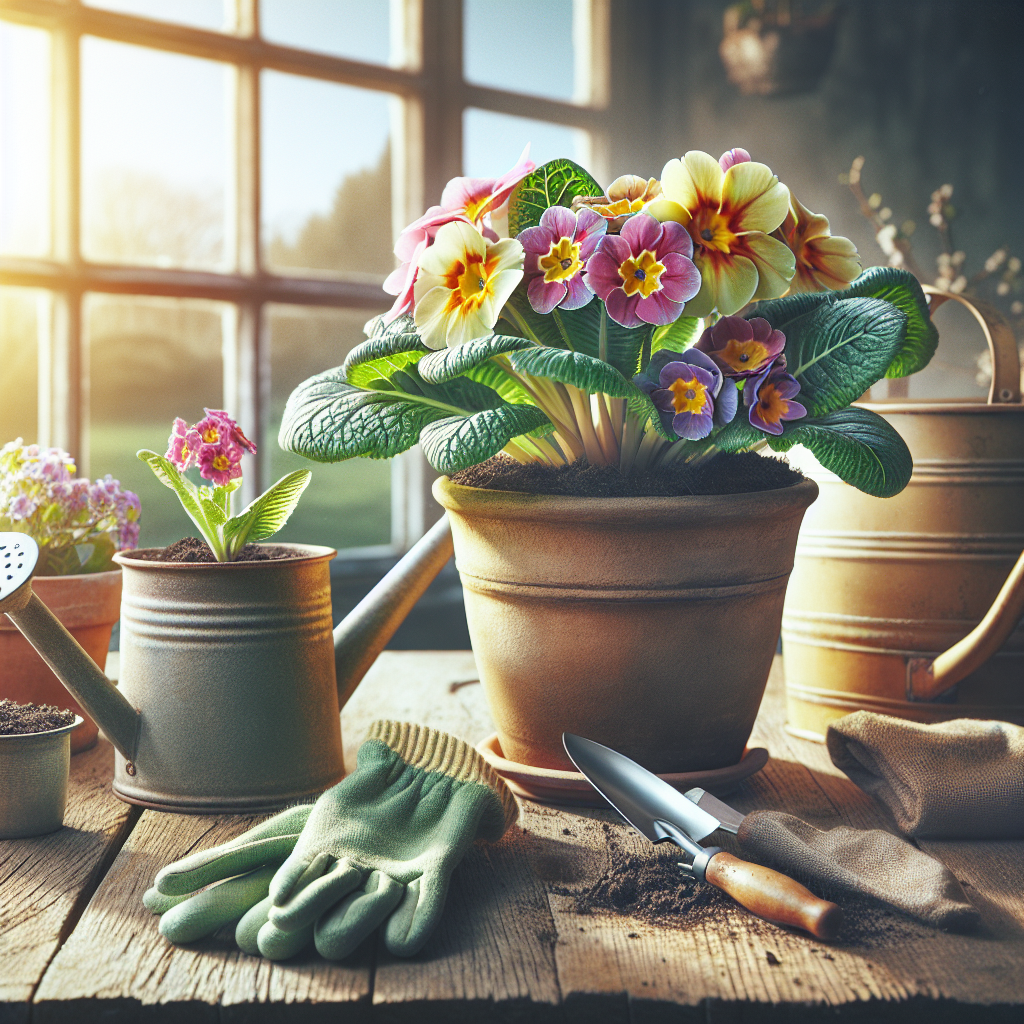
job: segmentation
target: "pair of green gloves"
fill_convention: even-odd
[[[440,920],[452,872],[476,838],[497,841],[517,818],[518,810],[509,789],[470,745],[449,735],[421,726],[378,720],[359,750],[356,770],[312,804],[292,807],[231,841],[165,866],[143,898],[146,907],[161,916],[160,933],[174,944],[193,942],[236,920],[236,942],[243,951],[276,960],[290,958],[312,942],[325,959],[342,959],[383,922],[386,947],[394,954],[409,957],[420,950]]]

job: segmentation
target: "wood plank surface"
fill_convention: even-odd
[[[109,743],[104,741],[72,758],[64,829],[39,838],[0,841],[0,1023],[28,1022],[30,1001],[43,973],[77,920],[140,813],[114,797],[109,787],[113,774],[113,752]]]
[[[0,933],[0,976],[9,1020],[26,1021],[33,992],[32,1022],[69,1024],[132,1021],[418,1021],[593,1021],[637,1024],[823,1020],[1000,1023],[1020,1020],[1024,988],[1024,842],[938,842],[921,845],[953,869],[983,917],[974,935],[948,935],[866,901],[842,900],[851,925],[833,945],[758,920],[710,887],[697,887],[676,870],[679,852],[667,845],[653,847],[608,810],[550,807],[522,800],[520,822],[499,845],[476,847],[455,873],[442,925],[421,954],[408,960],[391,957],[375,937],[342,964],[327,964],[311,952],[279,965],[241,954],[228,931],[184,949],[167,945],[140,899],[160,865],[244,831],[254,819],[192,817],[144,812],[75,925],[75,919],[104,867],[101,859],[90,869],[71,856],[82,836],[105,836],[103,813],[121,814],[121,834],[130,831],[132,813],[109,794],[109,769],[79,824],[48,857],[13,859],[1,843],[5,930]],[[476,743],[493,728],[470,652],[384,652],[341,715],[348,768],[370,723],[378,717],[425,723]],[[740,809],[771,808],[789,811],[821,827],[893,828],[885,811],[832,766],[824,747],[786,734],[781,670],[777,662],[752,740],[773,754],[766,768],[727,798]],[[709,841],[740,853],[732,836],[716,833]],[[20,909],[8,910],[7,892],[19,892]]]

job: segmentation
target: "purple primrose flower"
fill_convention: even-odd
[[[747,320],[740,316],[724,316],[716,324],[704,331],[694,347],[708,354],[725,374],[736,379],[751,377],[761,373],[783,350],[786,340],[783,332],[773,329],[766,319],[758,317]]]
[[[517,237],[525,251],[525,273],[528,283],[527,294],[533,309],[540,313],[550,313],[554,308],[577,309],[587,304],[594,296],[584,279],[583,273],[601,238],[607,231],[607,221],[590,209],[583,209],[577,214],[564,207],[554,206],[545,210],[538,226],[524,229]]]
[[[800,391],[800,384],[794,377],[786,372],[784,358],[769,366],[760,376],[748,380],[743,390],[744,402],[749,409],[749,421],[755,427],[767,433],[779,436],[783,431],[783,422],[802,418],[808,414],[804,405],[792,400]]]

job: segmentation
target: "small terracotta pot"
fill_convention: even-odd
[[[119,618],[123,574],[117,569],[106,572],[66,576],[33,577],[32,588],[101,669],[105,663],[113,627]],[[62,683],[6,615],[0,614],[0,698],[8,698],[20,703],[48,704],[74,711],[84,720],[71,732],[71,754],[77,753],[95,745],[99,728],[68,692]]]
[[[464,487],[443,478],[434,483],[434,495],[449,513],[475,657],[505,758],[534,767],[572,770],[560,740],[565,730],[608,744],[658,773],[716,769],[738,762],[753,726],[776,649],[785,593],[803,513],[819,493],[812,480],[774,491],[716,496],[599,499],[525,494]]]

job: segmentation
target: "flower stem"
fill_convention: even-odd
[[[523,333],[523,335],[537,344],[541,344],[539,339],[517,309],[510,303],[506,303],[505,309],[509,311],[515,324]]]
[[[597,436],[604,453],[606,463],[613,465],[618,462],[620,454],[618,440],[615,433],[607,402],[611,400],[605,395],[600,393],[593,396],[593,401],[596,405],[598,413]]]
[[[608,358],[607,317],[607,309],[602,301],[601,306],[599,333],[599,357],[602,361],[607,362]]]
[[[576,351],[567,333],[561,316],[558,309],[556,308],[552,310],[552,316],[560,335],[569,351]]]
[[[606,460],[595,430],[589,400],[589,396],[572,386],[563,385],[572,403],[576,422],[588,462],[592,465],[603,465]]]

